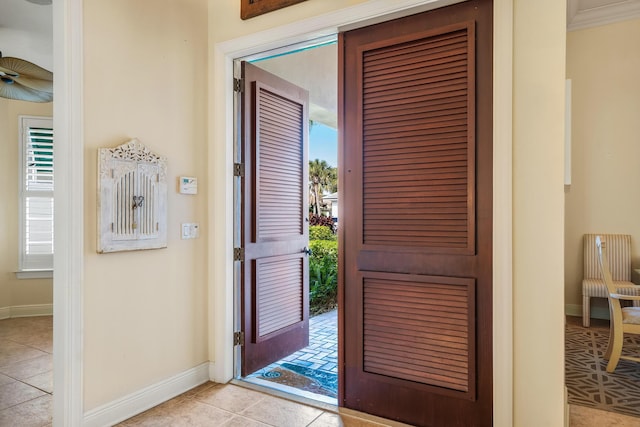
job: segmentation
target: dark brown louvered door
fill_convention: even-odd
[[[344,290],[344,326],[341,404],[349,408],[420,426],[490,426],[492,422],[492,21],[492,1],[476,0],[344,33],[340,36],[342,58],[341,109],[342,147],[340,221],[342,229],[341,279]]]
[[[243,162],[245,166],[245,175],[243,179],[242,239],[245,255],[242,269],[241,316],[245,340],[242,349],[242,376],[247,375],[308,345],[309,338],[308,261],[305,251],[308,241],[308,201],[307,197],[308,165],[308,92],[248,63],[242,62],[244,85],[242,108]]]

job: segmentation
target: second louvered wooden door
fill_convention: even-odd
[[[247,375],[308,345],[309,331],[308,260],[306,250],[308,243],[308,154],[308,92],[251,64],[242,62],[243,90],[242,97],[242,155],[245,173],[242,179],[242,238],[244,253],[241,299],[242,330],[245,337],[242,346],[242,376]]]
[[[492,1],[476,0],[344,33],[340,39],[343,58],[342,100],[343,158],[341,184],[342,269],[344,292],[344,363],[341,403],[350,408],[420,426],[490,426],[492,422],[492,356],[491,349],[492,265]]]

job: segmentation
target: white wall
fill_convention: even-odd
[[[579,314],[581,307],[581,284],[583,267],[582,236],[588,233],[619,233],[632,235],[632,263],[635,268],[640,268],[640,168],[637,163],[640,158],[640,36],[640,20],[637,19],[588,29],[569,32],[567,36],[567,78],[572,79],[572,185],[566,189],[566,217],[565,292],[568,313]],[[604,316],[608,313],[605,299],[593,299],[592,306]],[[634,275],[634,280],[640,284],[638,275]]]

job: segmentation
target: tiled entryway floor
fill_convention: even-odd
[[[354,413],[336,413],[309,406],[230,384],[222,385],[209,382],[118,425],[125,427],[143,426],[154,427],[160,426],[173,427],[194,426],[247,427],[270,426],[285,427],[331,427],[406,426],[396,422]],[[601,427],[605,426],[628,427],[636,427],[640,426],[637,418],[590,408],[570,405],[570,427]]]
[[[355,427],[397,425],[391,421],[369,418],[360,418],[360,414],[344,413],[340,414],[280,398],[231,384],[224,385],[208,382],[190,391],[123,422],[122,426],[204,426],[242,427],[263,426],[304,427],[351,426]],[[52,360],[52,316],[0,320],[0,426],[23,427],[40,427],[51,426]],[[636,418],[586,407],[570,405],[570,427],[598,427],[603,426],[640,427],[640,418]],[[326,320],[331,317],[328,313],[325,318],[321,317],[315,321]]]
[[[337,377],[337,309],[310,318],[309,324],[310,334],[308,346],[246,377],[247,381],[258,384],[322,401],[326,403],[336,404],[338,382]]]
[[[231,384],[222,385],[211,383],[206,383],[185,394],[121,423],[122,427],[144,426],[155,427],[160,426],[175,427],[186,426],[257,427],[262,426],[307,427],[351,426],[355,427],[378,426],[399,426],[403,424],[390,422],[377,422],[351,415],[330,412]]]
[[[25,317],[0,320],[0,426],[33,427],[47,426],[51,424],[53,382],[52,377],[52,316],[43,316],[39,317]]]

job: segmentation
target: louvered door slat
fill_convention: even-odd
[[[437,114],[445,110],[455,111],[460,108],[466,109],[466,97],[463,93],[455,96],[451,95],[450,97],[434,99],[430,100],[420,99],[413,102],[405,102],[401,104],[391,104],[376,106],[376,108],[368,110],[367,120],[383,121],[384,119],[403,118],[413,114],[421,117],[426,113]],[[368,125],[368,121],[363,122]]]
[[[474,345],[473,332],[474,294],[473,279],[446,278],[389,274],[365,274],[363,284],[364,312],[364,355],[364,368],[367,372],[415,381],[466,392],[473,382],[473,374],[469,364]]]
[[[257,131],[260,144],[257,163],[256,184],[258,189],[256,210],[257,232],[256,239],[278,238],[284,235],[303,234],[303,190],[301,186],[303,169],[302,133],[303,105],[279,96],[276,91],[258,83],[256,89],[256,107],[259,111],[259,125]]]
[[[303,306],[302,299],[304,291],[303,274],[303,260],[301,256],[297,255],[259,259],[255,262],[257,291],[256,296],[256,304],[255,327],[256,335],[253,340],[258,343],[270,334],[295,324],[303,320]]]
[[[475,150],[473,109],[474,99],[473,56],[469,54],[468,27],[428,39],[363,53],[363,204],[365,208],[363,231],[365,244],[443,248],[453,251],[472,251],[474,244],[474,185],[475,167],[473,154]],[[458,223],[457,232],[439,233],[441,217],[431,214],[456,214],[465,223]],[[392,218],[395,228],[387,229],[384,223],[371,222],[373,218]],[[404,170],[404,179],[389,179],[389,171]],[[409,107],[418,104],[426,105],[420,111],[414,111]],[[404,225],[403,232],[398,232],[397,224]],[[419,217],[424,221],[418,223],[413,220]],[[456,102],[449,102],[452,95]],[[399,108],[390,111],[390,106]]]

